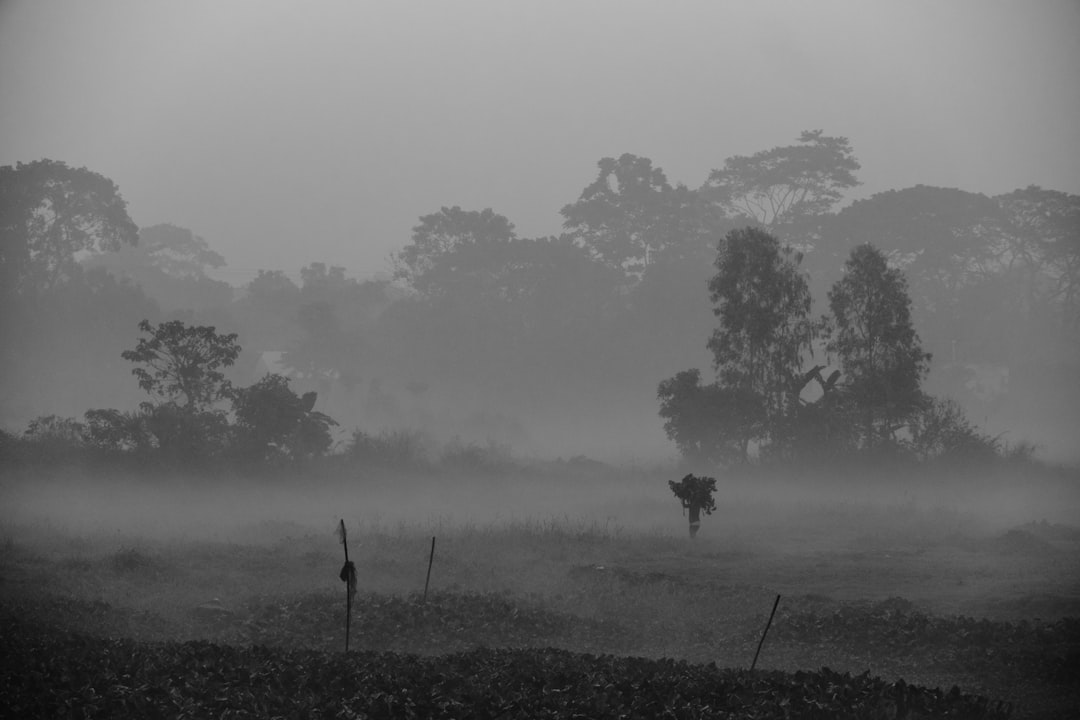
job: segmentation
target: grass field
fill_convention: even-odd
[[[344,584],[337,578],[344,556],[333,530],[344,518],[360,583],[353,614],[352,649],[438,656],[482,648],[555,648],[582,653],[676,659],[731,668],[748,668],[776,594],[783,596],[757,667],[788,672],[822,669],[969,693],[1014,704],[1013,717],[1071,717],[1080,704],[1080,483],[1065,472],[1032,479],[922,479],[862,482],[769,478],[719,483],[718,508],[693,542],[660,471],[593,469],[549,475],[542,471],[471,479],[388,473],[353,479],[302,478],[253,484],[129,477],[104,480],[79,473],[6,479],[2,488],[0,598],[8,622],[142,642],[206,641],[237,647],[261,646],[340,653],[344,646]],[[422,600],[432,536],[437,539],[429,596]]]

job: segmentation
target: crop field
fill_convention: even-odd
[[[693,541],[662,473],[641,469],[545,467],[508,476],[467,478],[385,472],[365,478],[216,482],[186,478],[93,477],[84,472],[4,479],[0,494],[0,621],[6,649],[0,661],[0,706],[19,716],[122,717],[1075,717],[1080,700],[1080,491],[1074,472],[1020,482],[1014,478],[856,482],[766,478],[719,483],[718,507]],[[337,577],[345,557],[334,529],[343,518],[359,587],[352,604],[349,654],[345,653],[346,585]],[[781,598],[752,674],[749,670],[777,595]],[[424,596],[433,537],[430,587]]]

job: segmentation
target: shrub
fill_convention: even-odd
[[[262,461],[277,456],[300,459],[322,456],[334,442],[329,428],[338,424],[332,418],[313,409],[317,397],[314,391],[299,397],[289,386],[289,379],[279,374],[269,374],[252,386],[235,391],[232,404],[236,417],[233,433],[237,451],[242,455]]]
[[[124,412],[114,409],[91,409],[84,414],[85,422],[85,438],[88,443],[99,449],[109,451],[139,451],[151,449],[157,445],[147,425],[147,417],[145,413]]]
[[[23,435],[25,440],[31,443],[54,446],[58,448],[77,449],[84,446],[84,436],[85,428],[82,423],[73,418],[66,418],[55,415],[40,416],[31,421]]]
[[[466,444],[458,437],[454,437],[444,448],[440,457],[440,463],[447,468],[464,471],[477,472],[495,472],[502,471],[512,468],[514,464],[509,447],[489,440],[486,445],[480,445],[474,442]]]
[[[987,461],[997,458],[1001,449],[997,439],[983,433],[969,421],[960,405],[951,399],[934,398],[914,419],[911,425],[911,438],[908,445],[919,460],[938,460]]]
[[[428,439],[418,430],[405,430],[383,431],[376,435],[367,434],[357,429],[345,449],[346,457],[362,464],[377,465],[399,468],[410,467],[421,467],[428,464]]]

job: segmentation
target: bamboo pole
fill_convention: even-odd
[[[765,638],[773,620],[781,596],[778,594],[775,599],[773,607],[756,650],[750,669],[751,673],[754,669]]]
[[[434,555],[436,538],[433,535],[431,543],[431,548],[429,558],[429,563],[425,584],[423,600],[426,603]]]

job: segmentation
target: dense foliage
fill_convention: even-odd
[[[668,485],[672,492],[681,502],[684,508],[695,506],[707,515],[711,514],[716,508],[714,494],[716,490],[716,479],[709,477],[697,477],[692,474],[688,474],[678,481],[669,480]]]
[[[806,280],[798,271],[799,256],[789,248],[782,247],[777,238],[760,230],[748,228],[729,232],[720,243],[716,263],[717,272],[708,285],[718,325],[706,345],[713,354],[719,386],[733,394],[753,410],[740,413],[745,420],[739,431],[742,459],[746,461],[751,440],[763,445],[783,445],[789,421],[797,409],[798,397],[804,384],[802,367],[814,337],[814,326],[810,319],[811,299]]]
[[[492,649],[476,648],[428,657],[369,651],[346,654],[260,645],[237,647],[206,642],[154,643],[96,637],[43,626],[7,614],[2,618],[6,647],[0,666],[3,681],[0,702],[18,717],[42,717],[59,713],[91,717],[259,717],[297,714],[349,718],[404,717],[692,717],[789,718],[933,717],[1008,718],[1012,706],[963,693],[957,687],[948,692],[825,669],[812,672],[749,672],[674,660],[573,653],[548,647]],[[424,618],[417,629],[409,622],[408,632],[446,631],[441,608],[412,604],[410,616]],[[402,624],[379,624],[391,633]],[[475,617],[480,628],[488,613]],[[784,632],[800,626],[792,619]]]
[[[834,327],[827,348],[839,358],[845,376],[844,383],[845,397],[861,428],[863,445],[872,448],[883,442],[895,442],[897,430],[907,427],[913,417],[928,404],[921,386],[928,369],[930,355],[924,352],[911,320],[906,280],[899,270],[888,267],[884,253],[870,245],[861,245],[853,250],[845,266],[845,274],[828,294]]]
[[[137,228],[128,215],[126,205],[115,182],[86,168],[72,168],[61,162],[44,159],[33,162],[0,167],[0,287],[6,298],[33,296],[52,290],[81,275],[80,255],[89,251],[119,250],[124,244],[133,245],[137,243]]]

